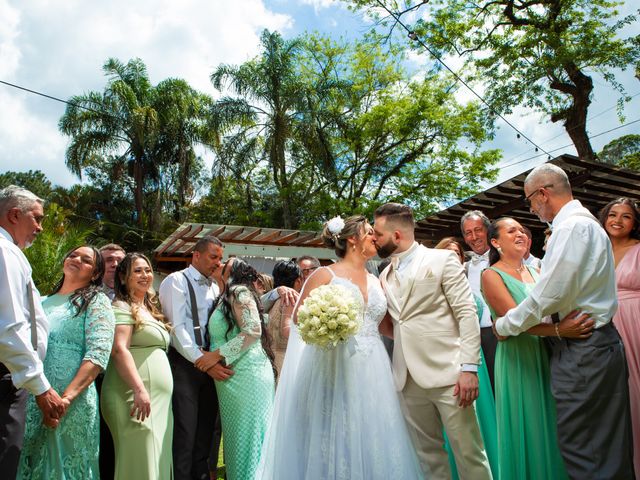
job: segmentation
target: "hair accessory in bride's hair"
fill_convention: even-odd
[[[336,216],[327,222],[327,230],[331,233],[334,240],[337,240],[337,238],[341,232],[345,225],[344,220],[340,216]]]

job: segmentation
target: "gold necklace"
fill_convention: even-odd
[[[521,263],[520,267],[517,268],[511,265],[503,259],[501,261],[511,268],[515,270],[516,273],[520,273],[524,271],[525,267],[524,262],[521,261]]]

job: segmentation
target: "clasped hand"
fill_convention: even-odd
[[[203,355],[194,362],[195,367],[207,374],[215,380],[220,381],[224,381],[234,374],[232,369],[222,364],[222,357],[217,350],[212,352],[201,350]]]
[[[68,398],[59,396],[57,392],[52,387],[50,389],[34,398],[43,415],[43,422],[47,427],[56,428],[58,425],[60,420],[64,415],[71,402]]]

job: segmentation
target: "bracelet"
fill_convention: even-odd
[[[559,325],[558,323],[554,323],[555,330],[557,338],[560,339],[562,338],[559,332]]]

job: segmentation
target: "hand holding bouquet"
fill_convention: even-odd
[[[305,343],[317,345],[324,348],[334,347],[340,342],[344,342],[359,331],[361,324],[361,308],[349,289],[339,285],[332,284],[321,286],[313,290],[298,309],[298,327],[301,337]]]

